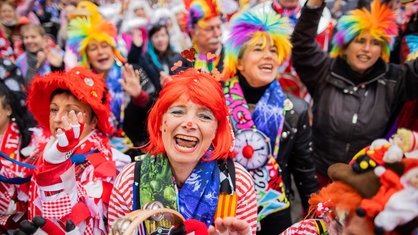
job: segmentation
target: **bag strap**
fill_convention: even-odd
[[[236,213],[237,202],[236,183],[236,178],[234,161],[232,159],[228,159],[225,161],[218,161],[219,169],[220,167],[221,172],[226,171],[230,179],[230,182],[221,182],[221,189],[218,200],[218,204],[217,209],[215,214],[215,218],[235,217]],[[232,187],[223,187],[225,183],[229,184],[230,183]],[[223,180],[226,181],[228,180]]]
[[[138,210],[140,206],[140,198],[138,194],[139,194],[139,190],[141,174],[141,168],[142,160],[140,159],[135,162],[134,173],[133,193],[133,210]]]

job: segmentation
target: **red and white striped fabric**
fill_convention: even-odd
[[[124,216],[133,210],[133,193],[134,171],[135,163],[131,163],[121,171],[115,181],[108,210],[109,226],[111,228],[115,220]],[[251,175],[239,164],[235,163],[236,179],[237,205],[236,214],[236,218],[247,221],[252,229],[252,234],[256,235],[257,220],[256,222],[257,211],[256,196],[254,190],[253,181]]]
[[[318,222],[321,223],[319,220],[311,219],[306,219],[308,220],[303,220],[296,223],[281,233],[280,235],[314,235],[329,234],[324,231],[321,234],[318,230]]]

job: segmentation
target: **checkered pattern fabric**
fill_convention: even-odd
[[[68,195],[66,193],[66,195],[57,200],[53,201],[43,201],[42,204],[42,216],[47,219],[59,219],[70,213],[72,208],[70,199]]]
[[[3,226],[5,225],[8,219],[11,215],[0,215],[0,225]]]

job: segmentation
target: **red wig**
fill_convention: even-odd
[[[310,208],[310,214],[312,214],[312,210],[317,210],[317,206],[321,203],[327,203],[327,206],[331,208],[332,215],[330,216],[335,217],[334,210],[337,207],[346,211],[352,216],[355,210],[355,209],[359,207],[361,203],[362,197],[354,188],[347,184],[337,181],[335,181],[324,187],[317,193],[313,194],[309,200]]]
[[[150,141],[144,149],[151,154],[158,154],[165,153],[165,150],[162,139],[162,134],[160,130],[162,123],[163,114],[167,112],[168,108],[181,96],[186,96],[185,98],[199,105],[205,106],[213,112],[215,117],[218,122],[218,126],[216,135],[212,143],[214,149],[212,155],[208,160],[221,159],[225,159],[232,155],[230,153],[233,143],[233,135],[229,120],[229,109],[226,105],[225,99],[221,85],[211,74],[195,69],[188,69],[171,77],[173,79],[166,83],[159,95],[159,97],[150,112],[148,118],[148,129]]]

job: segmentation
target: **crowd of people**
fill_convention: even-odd
[[[179,225],[167,214],[158,214],[138,225],[137,234],[145,234],[278,235],[305,234],[416,234],[418,230],[418,4],[413,1],[385,0],[359,1],[357,7],[340,13],[341,0],[330,10],[325,0],[281,0],[259,1],[174,0],[166,1],[125,0],[0,0],[0,228],[3,234],[123,234],[131,220],[124,220],[134,211],[163,207],[178,211],[184,219]],[[294,220],[291,211],[298,206],[303,218]],[[293,203],[294,196],[300,197],[301,204]]]

